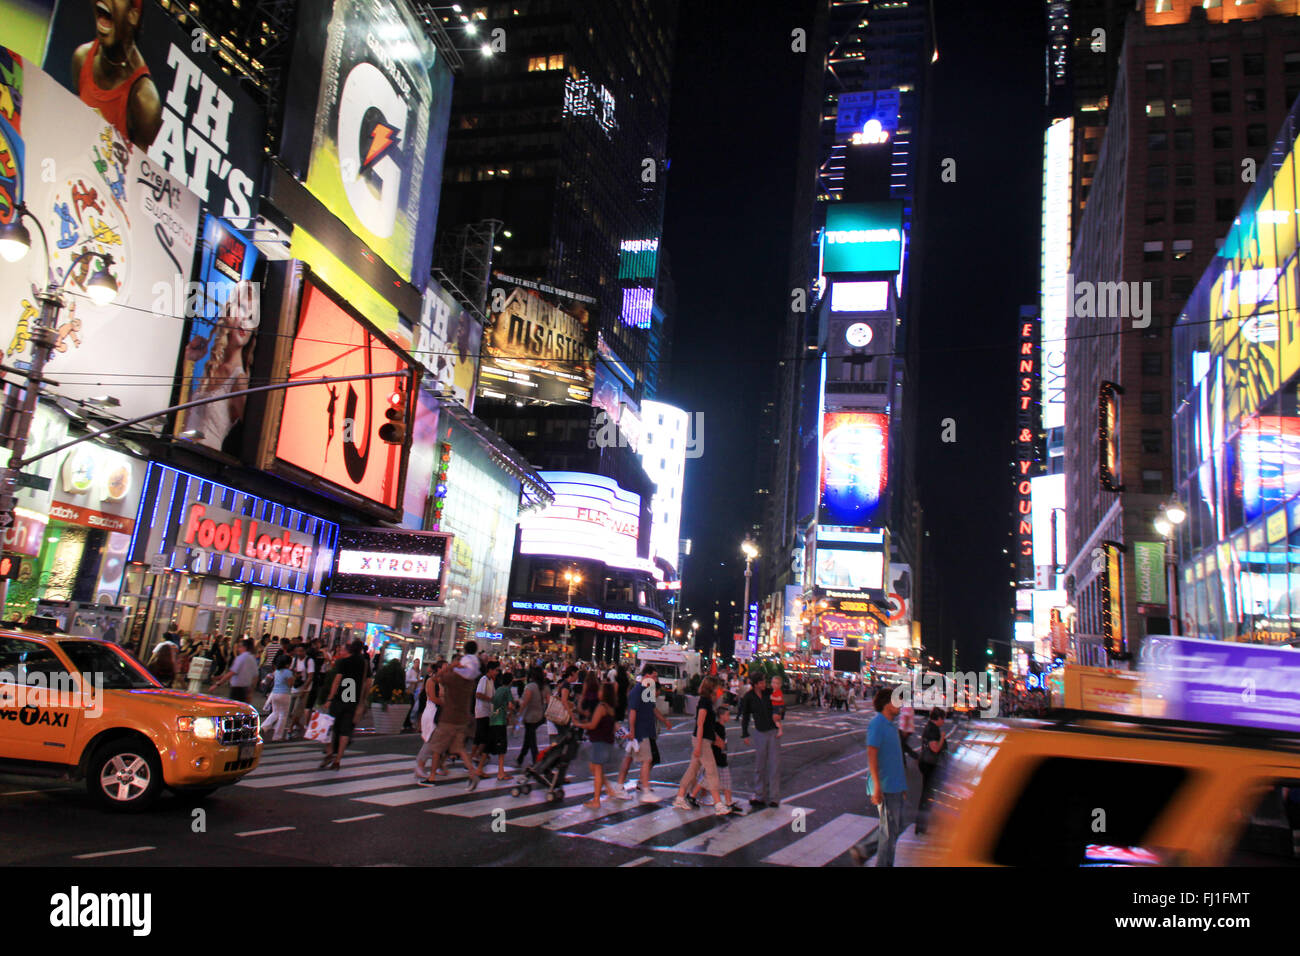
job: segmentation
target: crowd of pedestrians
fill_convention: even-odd
[[[461,653],[431,661],[412,660],[404,678],[413,700],[403,729],[420,732],[424,741],[415,759],[415,782],[426,787],[441,784],[455,761],[465,770],[467,790],[475,790],[484,775],[509,780],[508,763],[518,772],[538,762],[550,741],[546,727],[580,734],[594,788],[586,807],[598,812],[603,800],[659,802],[651,786],[652,767],[660,763],[658,734],[671,728],[654,664],[648,663],[635,673],[622,663],[575,662],[557,658],[482,659],[472,639]],[[849,710],[868,696],[876,712],[867,729],[867,797],[879,813],[874,865],[893,866],[907,795],[904,754],[916,759],[922,780],[915,832],[925,833],[935,773],[949,742],[942,708],[931,710],[915,750],[896,723],[899,713],[889,688],[873,688],[864,682],[820,677],[768,678],[759,670],[750,680],[727,670],[701,679],[692,722],[690,760],[678,783],[672,807],[684,811],[711,805],[718,817],[744,813],[734,798],[727,730],[737,719],[739,741],[755,755],[750,811],[780,806],[780,749],[788,692],[795,704]],[[266,694],[263,738],[278,741],[301,734],[317,705],[334,720],[320,767],[337,769],[367,705],[374,667],[361,640],[330,653],[319,640],[244,638],[231,647],[176,640],[170,633],[150,656],[149,669],[163,682],[182,687],[191,658],[211,654],[210,690],[229,684],[232,699],[249,701],[254,689]],[[510,762],[508,748],[511,725],[522,734],[519,751]],[[862,843],[850,851],[856,863],[863,864],[871,851]],[[1031,698],[1011,705],[1026,710],[1038,703]],[[635,765],[633,787],[624,786]]]

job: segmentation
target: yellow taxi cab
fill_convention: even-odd
[[[164,787],[197,798],[236,781],[255,767],[261,756],[260,719],[255,707],[237,701],[165,689],[140,663],[114,643],[33,629],[0,629],[0,773],[84,779],[88,792],[105,807],[123,811],[145,809]]]
[[[948,866],[999,865],[1053,867],[1136,865],[1230,866],[1300,865],[1300,735],[1123,714],[1062,711],[1042,720],[988,720],[971,722],[956,744],[934,793],[935,827],[926,862]]]

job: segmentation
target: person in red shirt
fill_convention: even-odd
[[[161,99],[145,62],[135,43],[142,13],[143,0],[91,0],[95,18],[95,39],[77,48],[72,57],[72,82],[81,100],[99,112],[103,118],[137,146],[147,151],[160,131],[162,120]]]
[[[782,679],[780,675],[774,675],[771,679],[770,703],[774,714],[780,718],[784,718],[785,714],[785,701],[782,686]]]

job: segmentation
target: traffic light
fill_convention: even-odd
[[[385,413],[388,422],[381,426],[378,433],[380,440],[391,445],[400,445],[404,443],[407,431],[407,402],[404,388],[398,387],[393,390],[388,397],[389,406]]]
[[[0,557],[0,579],[6,580],[17,578],[20,571],[22,562],[19,558],[6,555]]]
[[[991,645],[987,645],[986,648],[986,655],[991,657],[993,655],[993,651]]]

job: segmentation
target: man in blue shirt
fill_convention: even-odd
[[[656,722],[662,723],[667,730],[672,726],[661,714],[656,705],[657,672],[652,664],[646,664],[642,670],[640,684],[629,687],[628,700],[628,715],[630,735],[635,744],[635,749],[629,749],[621,765],[618,786],[621,792],[634,756],[640,761],[640,775],[638,789],[641,793],[641,803],[659,803],[659,797],[652,792],[650,776],[657,733]]]
[[[872,803],[877,807],[879,819],[875,865],[879,867],[893,867],[896,844],[901,833],[907,789],[900,732],[893,722],[901,708],[893,701],[891,689],[883,688],[876,692],[873,703],[877,713],[868,726],[867,737],[868,770],[867,791]],[[867,856],[863,841],[849,850],[854,861],[858,866],[864,863]]]

